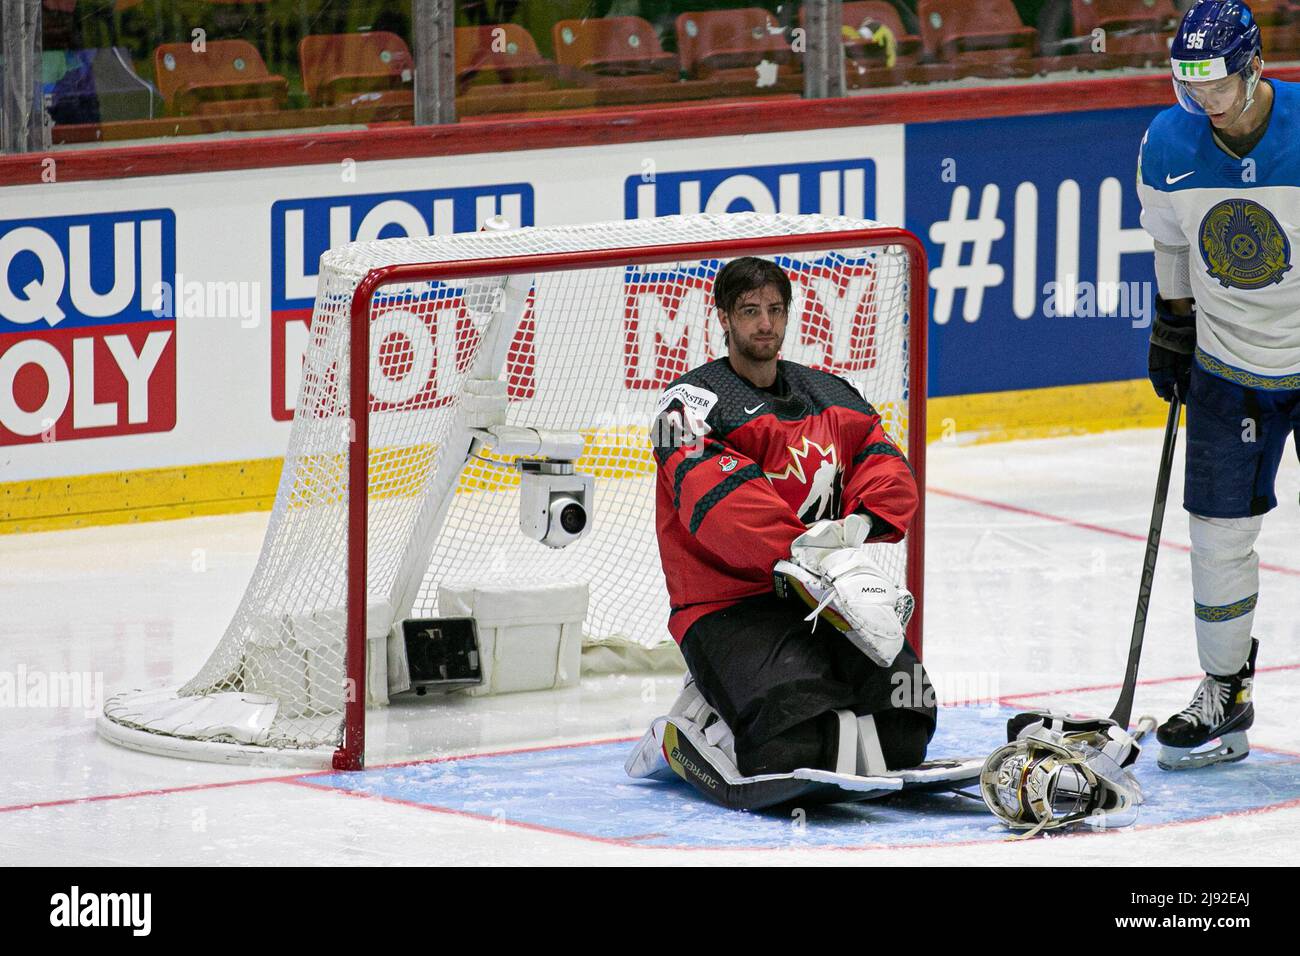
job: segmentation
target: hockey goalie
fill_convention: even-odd
[[[827,800],[867,798],[918,780],[899,773],[922,764],[936,724],[933,691],[904,633],[914,603],[909,592],[874,563],[866,545],[902,540],[917,507],[918,487],[906,458],[885,432],[875,408],[845,379],[778,358],[786,329],[792,284],[781,268],[770,261],[746,256],[729,262],[715,277],[714,299],[728,354],[684,374],[662,394],[652,437],[657,465],[657,536],[671,607],[669,628],[689,667],[688,683],[669,715],[656,723],[627,764],[634,777],[674,771],[723,805],[752,808],[801,797]]]

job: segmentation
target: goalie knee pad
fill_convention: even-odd
[[[920,765],[924,762],[930,736],[924,718],[910,711],[894,710],[857,717],[849,710],[835,711],[839,724],[836,771],[867,776],[884,774]]]
[[[837,752],[836,772],[866,776],[873,776],[886,773],[888,769],[884,756],[876,723],[873,715],[857,716],[847,710],[835,711],[838,721],[839,736]]]

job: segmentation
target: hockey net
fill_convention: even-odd
[[[178,691],[121,693],[109,699],[98,726],[107,738],[135,749],[207,759],[319,765],[333,752],[335,767],[359,767],[364,745],[366,634],[374,647],[398,620],[438,616],[439,587],[494,582],[524,587],[581,580],[589,587],[584,659],[635,667],[675,650],[666,629],[668,606],[654,529],[654,462],[647,437],[660,392],[680,374],[726,353],[712,300],[712,278],[727,260],[746,253],[771,258],[789,273],[794,293],[782,357],[842,375],[863,390],[924,481],[924,257],[917,239],[901,229],[845,218],[736,213],[351,243],[322,256],[316,301],[284,469],[260,557],[239,609],[202,670]],[[519,478],[513,459],[472,449],[468,418],[476,381],[505,383],[508,424],[582,432],[585,450],[575,467],[596,480],[591,531],[566,549],[551,549],[519,533]],[[879,546],[879,560],[918,596],[910,638],[920,649],[923,515],[904,545]]]

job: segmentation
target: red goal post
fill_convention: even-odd
[[[917,602],[907,635],[919,656],[922,649],[923,621],[926,420],[925,416],[928,304],[926,253],[920,239],[903,227],[879,226],[870,228],[796,235],[769,236],[502,257],[472,261],[396,264],[371,270],[357,287],[351,302],[350,384],[349,408],[370,406],[369,374],[356,374],[369,368],[371,360],[370,332],[374,295],[386,286],[411,283],[448,282],[615,266],[664,264],[686,260],[726,259],[744,255],[761,256],[794,252],[817,252],[848,248],[900,247],[908,257],[909,366],[910,411],[907,432],[907,453],[921,490],[912,529],[906,538],[908,585]],[[367,536],[369,495],[355,492],[369,487],[369,414],[353,417],[355,436],[348,453],[347,567],[347,678],[352,689],[366,686]],[[342,743],[332,759],[335,770],[354,770],[363,766],[365,741],[365,694],[352,692],[347,703]]]

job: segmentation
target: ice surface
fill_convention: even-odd
[[[429,698],[371,712],[369,766],[474,754],[486,757],[390,771],[385,780],[423,781],[417,799],[384,785],[353,793],[287,771],[193,763],[131,752],[100,741],[93,729],[96,694],[128,686],[176,686],[194,673],[227,624],[253,566],[267,516],[256,514],[0,537],[0,677],[20,692],[0,709],[0,862],[15,864],[664,863],[1047,864],[1199,864],[1224,847],[1242,862],[1291,863],[1300,840],[1300,751],[1294,721],[1300,702],[1300,471],[1289,449],[1277,488],[1281,506],[1267,518],[1258,548],[1265,566],[1255,632],[1261,641],[1252,745],[1261,753],[1242,764],[1189,774],[1160,773],[1150,750],[1141,758],[1149,805],[1134,829],[1006,843],[992,820],[936,798],[907,822],[899,805],[816,817],[834,825],[809,840],[784,820],[776,843],[765,820],[719,820],[715,809],[674,786],[649,799],[632,780],[624,791],[615,761],[627,745],[551,748],[634,737],[671,702],[681,679],[635,675],[587,678],[578,689],[490,698]],[[944,744],[975,753],[992,748],[1003,708],[1054,707],[1099,715],[1110,711],[1122,676],[1161,436],[1153,430],[930,450],[925,657],[942,695],[989,712]],[[1165,717],[1185,704],[1199,678],[1192,628],[1186,520],[1176,472],[1134,713]],[[591,775],[590,813],[602,826],[557,825],[541,804],[562,792],[566,813],[584,815],[584,797],[559,769],[580,756]],[[63,679],[62,702],[32,689],[31,676]],[[498,792],[464,787],[464,776],[492,768]],[[662,798],[663,837],[640,834]],[[625,812],[629,829],[607,824],[620,813],[619,794],[636,796]],[[502,789],[501,770],[517,766],[520,782]],[[457,787],[437,788],[438,775],[458,773]],[[512,753],[536,748],[542,753],[524,760]]]

